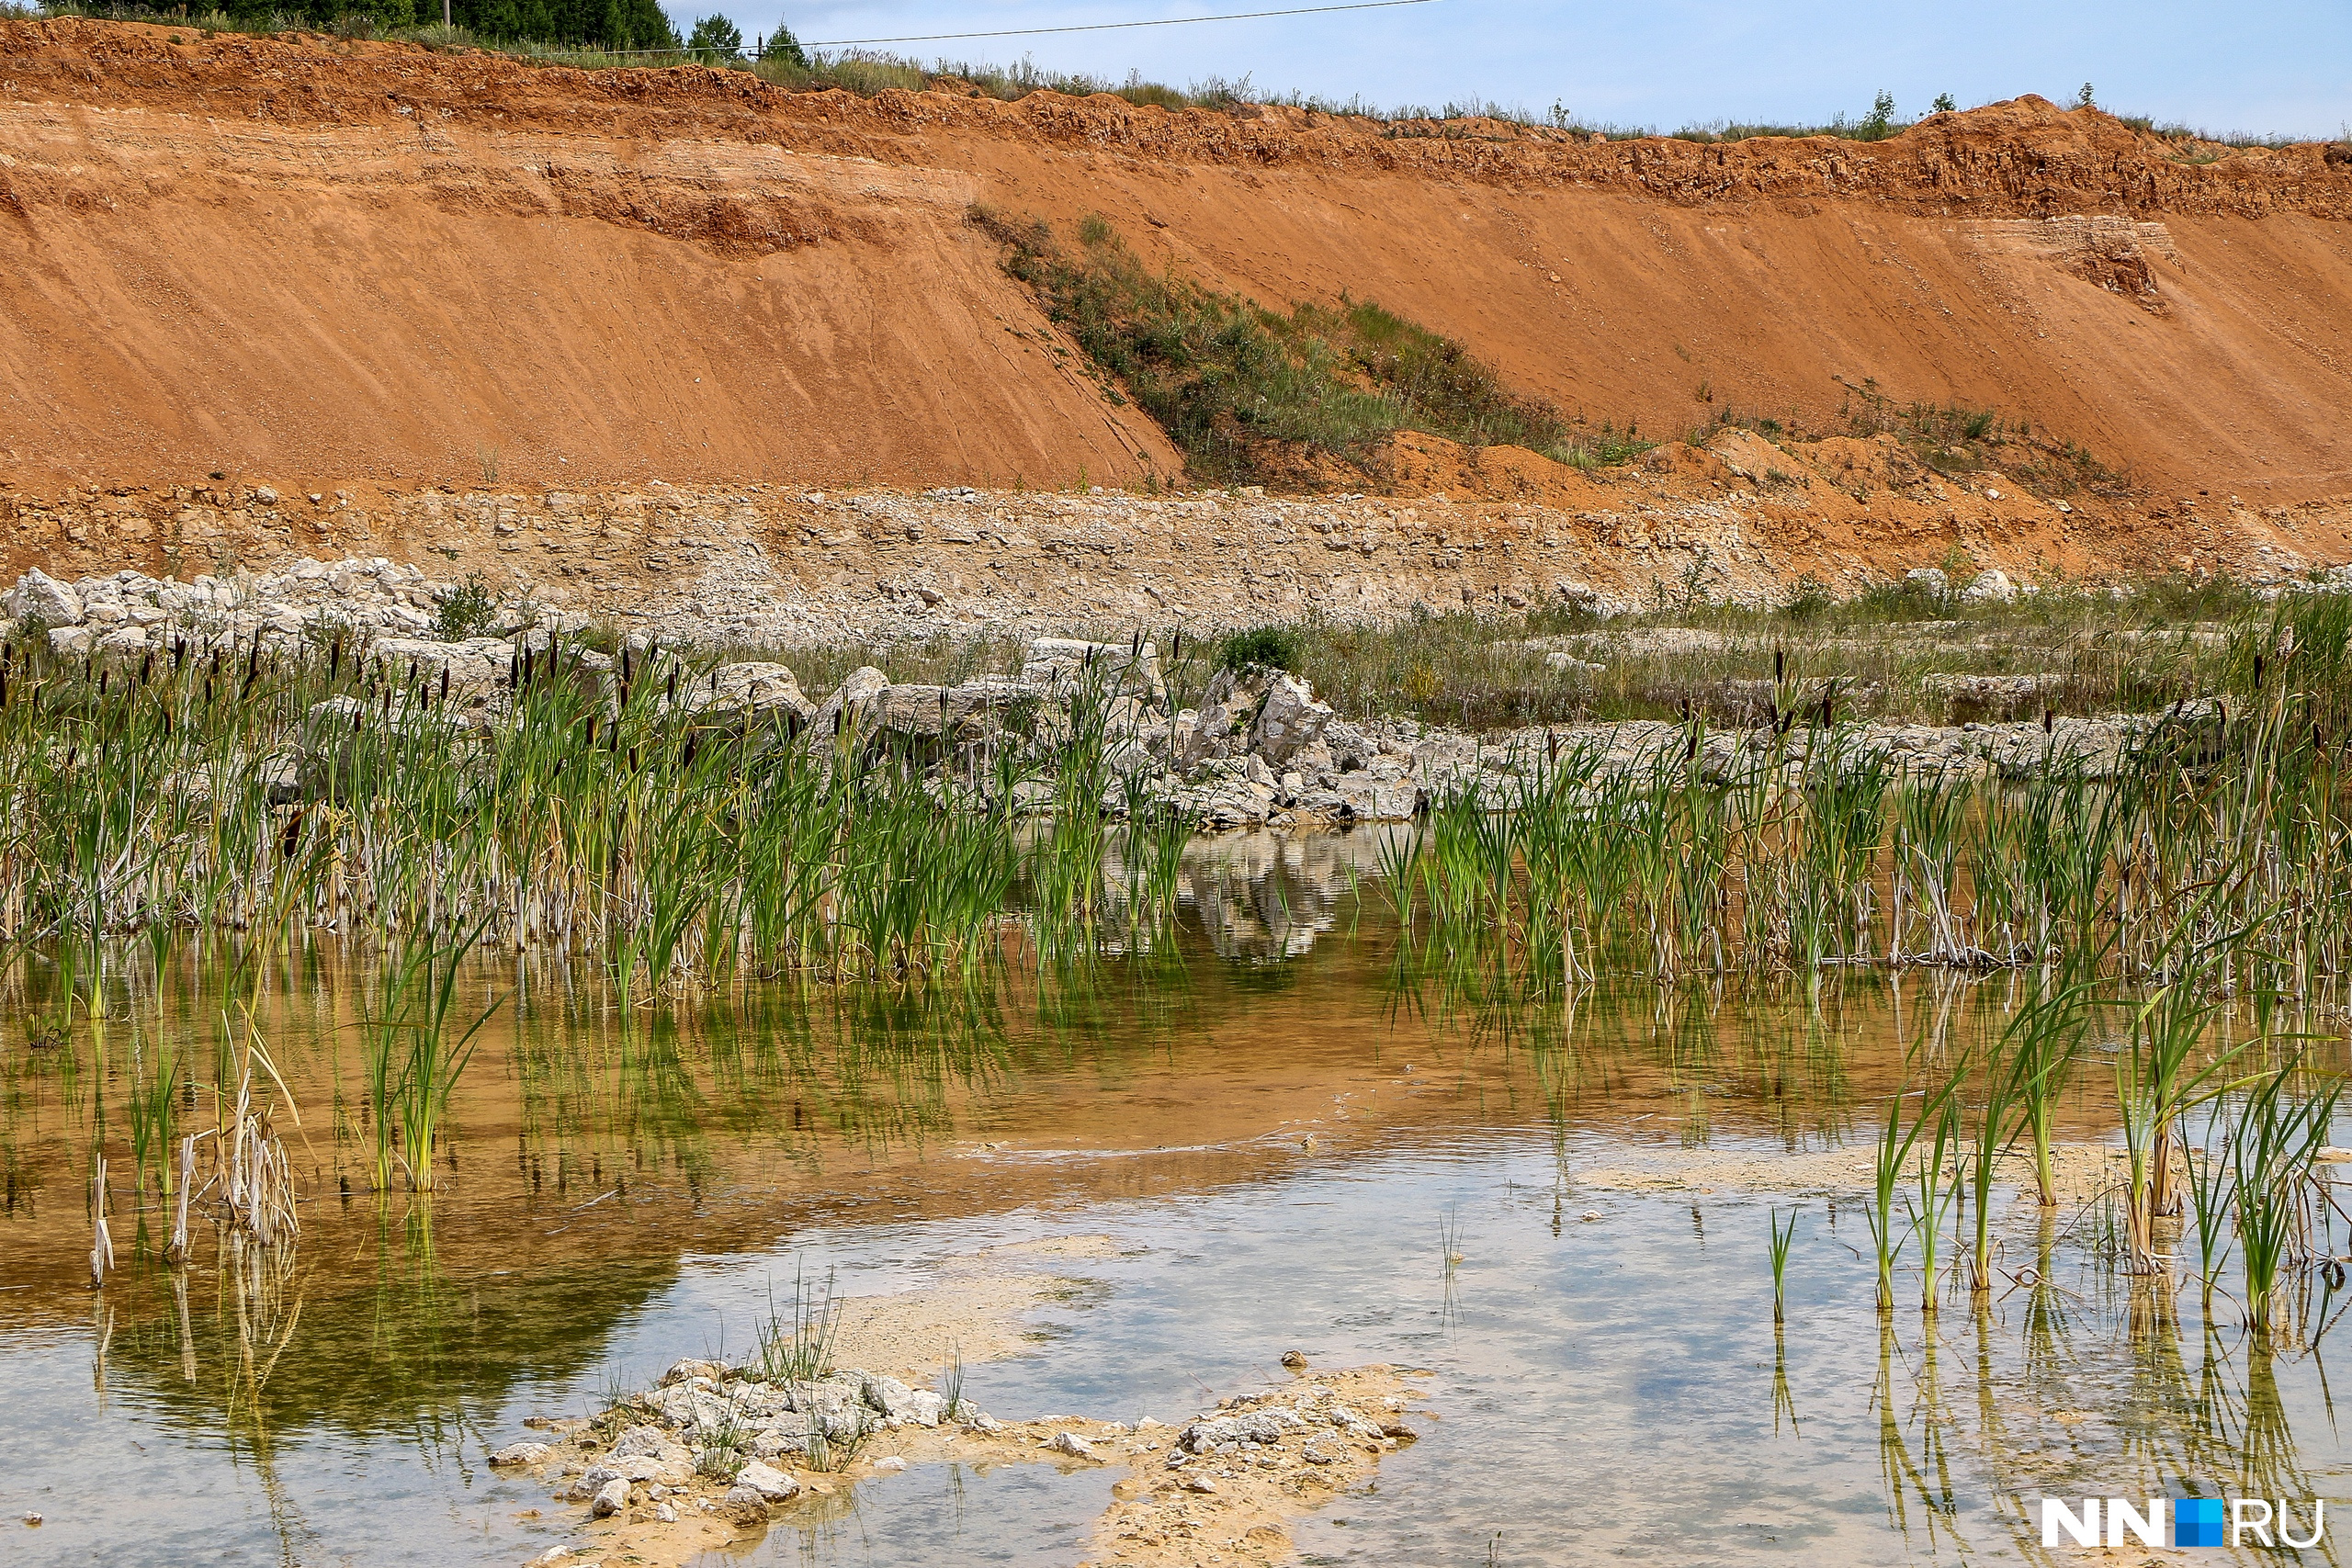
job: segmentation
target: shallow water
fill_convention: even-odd
[[[266,1029],[305,1123],[288,1136],[308,1199],[300,1245],[266,1258],[204,1227],[182,1277],[140,1256],[123,1100],[162,1037],[207,1053],[205,974],[188,959],[159,988],[128,985],[129,1011],[51,1054],[0,1031],[0,1376],[11,1395],[0,1501],[9,1562],[520,1562],[572,1536],[569,1509],[482,1462],[531,1414],[579,1414],[615,1379],[642,1384],[677,1355],[745,1347],[775,1289],[830,1270],[855,1294],[921,1284],[935,1263],[1006,1241],[1108,1235],[1017,1358],[970,1366],[965,1392],[998,1415],[1179,1418],[1213,1399],[1279,1381],[1285,1349],[1329,1368],[1381,1359],[1420,1369],[1422,1440],[1385,1459],[1374,1482],[1295,1531],[1311,1562],[1908,1562],[1958,1555],[2042,1559],[2020,1498],[2224,1491],[2351,1497],[2319,1348],[2260,1358],[2232,1325],[2207,1335],[2196,1294],[2130,1287],[2093,1257],[2094,1222],[2062,1230],[2004,1196],[2003,1263],[2023,1281],[1975,1314],[1963,1295],[1925,1324],[1914,1283],[1883,1339],[1859,1204],[1804,1197],[1785,1332],[1772,1328],[1765,1210],[1788,1196],[1589,1190],[1578,1173],[1687,1147],[1775,1153],[1869,1144],[1872,1100],[1899,1086],[1905,1041],[1998,1011],[2007,983],[1932,979],[1724,993],[1615,987],[1561,1012],[1487,1015],[1392,986],[1384,931],[1342,889],[1361,843],[1256,841],[1196,868],[1189,922],[1174,952],[944,996],[775,991],[699,1000],[624,1030],[587,974],[485,964],[467,978],[478,1003],[509,993],[459,1093],[444,1191],[377,1206],[351,1032],[359,978],[318,954],[276,975]],[[1109,1486],[1102,1472],[922,1465],[860,1486],[715,1563],[1077,1562]],[[110,1155],[119,1271],[89,1291],[88,1153]],[[2070,1127],[2100,1136],[2106,1104],[2086,1089]],[[38,1000],[38,969],[17,976],[16,1012]],[[2328,1325],[2343,1301],[2313,1299],[2301,1321]]]

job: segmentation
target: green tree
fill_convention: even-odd
[[[722,14],[696,19],[686,45],[688,51],[713,63],[741,62],[743,38],[739,27]]]
[[[1941,113],[1952,112],[1956,110],[1957,105],[1953,96],[1947,92],[1939,95],[1933,101],[1932,107],[1935,112]]]
[[[790,28],[780,25],[775,32],[766,38],[762,51],[762,58],[781,60],[800,70],[809,70],[810,63],[802,47]]]
[[[2095,96],[2093,85],[2086,81],[2078,92],[2075,107],[2086,108],[2095,107]]]
[[[1860,139],[1867,141],[1882,140],[1890,133],[1895,107],[1895,100],[1890,92],[1882,89],[1874,97],[1871,115],[1861,123]]]

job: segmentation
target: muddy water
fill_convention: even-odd
[[[1230,840],[1197,860],[1185,926],[1156,953],[926,994],[778,987],[686,1000],[623,1026],[593,973],[485,962],[465,979],[474,1007],[504,998],[460,1088],[434,1198],[376,1201],[356,1032],[364,978],[319,951],[276,966],[262,1016],[303,1126],[287,1131],[305,1197],[300,1243],[266,1256],[204,1224],[186,1271],[160,1267],[161,1204],[133,1199],[129,1089],[167,1042],[210,1084],[211,966],[181,953],[155,978],[123,953],[110,1016],[55,1051],[28,1049],[23,1021],[49,1010],[43,965],[17,966],[0,1045],[0,1387],[7,1391],[0,1557],[11,1562],[520,1562],[578,1536],[571,1510],[483,1462],[532,1414],[578,1414],[683,1354],[743,1349],[775,1294],[825,1275],[859,1295],[920,1287],[987,1247],[1074,1239],[1005,1357],[970,1365],[965,1393],[999,1415],[1174,1418],[1278,1378],[1286,1349],[1329,1367],[1380,1359],[1423,1369],[1425,1437],[1296,1534],[1311,1562],[1907,1562],[1957,1555],[2039,1558],[2021,1498],[2218,1491],[2352,1498],[2325,1386],[2330,1337],[2258,1355],[2222,1301],[2208,1333],[2196,1293],[2128,1287],[2096,1258],[2097,1214],[2048,1223],[2005,1193],[1998,1224],[2011,1283],[1979,1314],[1963,1297],[1924,1324],[1910,1283],[1890,1337],[1878,1330],[1856,1174],[1838,1191],[1626,1190],[1583,1178],[1701,1150],[1771,1161],[1866,1145],[1910,1041],[1961,1038],[2004,1005],[2006,981],[1726,991],[1607,987],[1564,1010],[1495,1014],[1395,980],[1392,935],[1346,892],[1363,840]],[[1078,1562],[1108,1490],[1102,1472],[920,1465],[831,1496],[713,1563]],[[87,1288],[89,1154],[108,1154],[119,1268],[101,1292]],[[1802,1201],[1785,1330],[1772,1327],[1765,1209]],[[2107,1105],[2086,1088],[2067,1130],[2104,1138]],[[2322,1291],[2302,1308],[2306,1341],[2343,1305]],[[209,1089],[180,1122],[209,1126]]]

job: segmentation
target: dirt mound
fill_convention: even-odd
[[[1068,225],[1099,212],[1148,260],[1273,305],[1367,298],[1461,341],[1516,387],[1593,420],[1671,436],[1728,411],[1838,429],[1860,386],[1893,398],[1997,410],[2165,495],[2238,494],[2261,506],[2352,491],[2352,171],[2320,146],[2188,153],[2107,116],[2030,98],[1931,119],[1890,141],[1605,141],[1500,122],[1382,123],[1272,108],[1168,111],[1106,97],[786,94],[738,71],[581,72],[384,43],[201,36],[196,29],[61,21],[0,24],[0,479],[41,493],[68,484],[201,485],[214,473],[306,491],[361,480],[579,484],[752,479],[810,486],[1135,482],[1182,468],[1162,433],[1093,376],[965,215],[974,201]]]

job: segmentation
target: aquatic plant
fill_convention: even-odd
[[[1938,1243],[1944,1218],[1964,1188],[1951,1166],[1960,1137],[1960,1113],[1958,1104],[1947,1098],[1940,1114],[1934,1118],[1935,1135],[1915,1165],[1915,1191],[1905,1195],[1912,1235],[1917,1239],[1922,1259],[1922,1314],[1932,1315],[1938,1311]]]
[[[2273,1326],[2275,1300],[2281,1275],[2307,1247],[2312,1209],[2323,1201],[2312,1190],[2311,1172],[2342,1093],[2340,1083],[2298,1099],[2292,1090],[2297,1069],[2292,1064],[2256,1081],[2231,1131],[2229,1146],[2235,1221],[2245,1291],[2244,1308],[2249,1328],[2266,1337]]]
[[[1768,1209],[1768,1222],[1770,1228],[1770,1250],[1773,1284],[1773,1315],[1776,1325],[1784,1322],[1786,1265],[1794,1236],[1798,1209],[1792,1206],[1783,1227],[1777,1209]]]
[[[832,1346],[840,1325],[840,1303],[834,1296],[833,1274],[829,1270],[820,1286],[797,1273],[789,1306],[779,1312],[771,1289],[767,1317],[755,1326],[756,1348],[753,1361],[763,1380],[774,1382],[819,1382],[831,1373]]]

